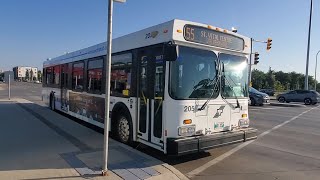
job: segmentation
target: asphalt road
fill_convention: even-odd
[[[165,156],[157,151],[147,147],[139,146],[138,149],[157,158],[166,162],[191,178],[189,179],[247,179],[251,180],[278,179],[320,179],[320,106],[295,107],[267,106],[261,107],[250,107],[249,114],[251,122],[251,126],[259,129],[259,135],[257,140],[218,148],[202,153],[183,156],[178,158]],[[29,83],[19,83],[12,86],[12,96],[21,97],[36,102],[41,102],[40,93],[41,95],[41,85]],[[6,98],[6,92],[0,89],[0,94],[0,98]],[[0,84],[0,88],[4,86]]]
[[[33,102],[41,102],[41,98],[42,84],[31,83],[25,82],[18,82],[14,81],[12,82],[11,83],[11,98],[23,98]],[[5,83],[0,82],[0,99],[4,99],[8,98],[8,84],[7,82]]]

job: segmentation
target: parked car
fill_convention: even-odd
[[[249,101],[250,103],[249,104],[253,106],[256,105],[262,106],[262,105],[266,104],[270,104],[270,99],[268,95],[268,94],[261,92],[255,89],[256,88],[249,87],[249,95],[250,101]]]
[[[277,95],[277,100],[282,103],[287,102],[287,103],[292,102],[303,102],[307,105],[314,104],[318,104],[316,103],[320,102],[320,94],[317,92],[313,90],[294,90],[281,94]]]
[[[270,96],[274,96],[275,93],[273,89],[260,89],[260,93],[261,92],[268,94]]]

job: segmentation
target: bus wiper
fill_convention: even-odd
[[[225,79],[225,76],[223,76],[226,81],[227,82],[229,87],[232,91],[234,95],[234,96],[236,99],[236,101],[237,105],[235,106],[228,102],[226,103],[233,106],[232,107],[233,109],[240,108],[240,104],[239,103],[238,98],[232,87],[226,77]],[[225,100],[223,101],[227,101],[225,97],[222,96],[222,98]]]
[[[215,91],[217,87],[218,83],[218,79],[217,76],[213,79],[212,84],[213,86],[214,84],[213,90],[212,88],[212,92],[209,97],[203,105],[199,108],[197,109],[200,111],[204,110],[207,105],[212,98],[215,93]],[[211,85],[210,83],[207,85]]]
[[[194,94],[197,90],[202,88],[203,87],[207,86],[214,80],[211,80],[208,78],[204,79],[203,79],[198,82],[193,88],[193,91],[192,91],[190,96],[188,97],[195,96]]]
[[[236,100],[237,105],[235,106],[228,102],[225,97],[222,96],[222,98],[228,105],[234,109],[239,108],[240,108],[240,104],[239,103],[238,98],[230,83],[226,77],[225,75],[224,68],[224,63],[222,63],[223,67],[223,77],[225,81],[226,83],[227,81],[227,84],[232,91]],[[232,80],[231,77],[230,79]]]
[[[217,72],[215,77],[212,81],[212,85],[214,86],[212,90],[212,93],[211,94],[204,104],[199,108],[197,109],[200,111],[204,110],[207,105],[210,101],[215,93],[215,92],[218,87],[218,83],[219,85],[218,81],[221,81],[221,66],[217,66],[217,71],[215,72]],[[221,89],[220,87],[219,90]]]
[[[198,82],[198,84],[196,84],[193,88],[193,90],[195,90],[199,88],[201,85],[201,87],[206,86],[209,84],[210,84],[211,80],[208,78],[206,79],[204,79]]]

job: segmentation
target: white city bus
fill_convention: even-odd
[[[251,43],[250,38],[219,28],[209,25],[175,19],[155,26],[114,39],[112,50],[110,120],[110,130],[118,140],[124,143],[139,142],[157,149],[167,154],[178,155],[197,152],[224,145],[255,139],[257,130],[249,127],[248,104],[248,60],[250,55]],[[104,128],[104,115],[106,42],[60,56],[44,62],[43,67],[43,88],[42,95],[44,100],[51,109],[63,112],[91,124]]]

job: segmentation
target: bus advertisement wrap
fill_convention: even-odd
[[[103,98],[76,93],[70,92],[69,95],[69,110],[82,116],[84,116],[92,120],[102,123],[104,123],[104,98]]]

